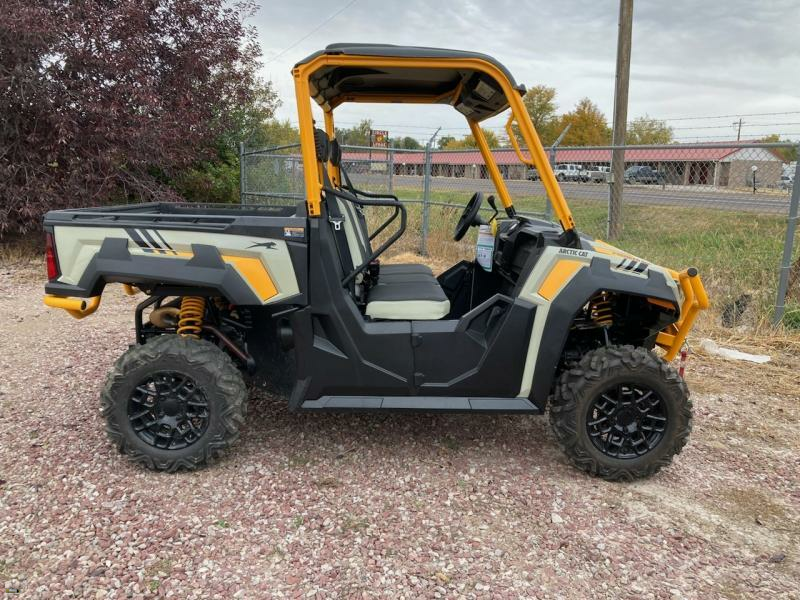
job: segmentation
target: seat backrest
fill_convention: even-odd
[[[350,253],[354,263],[353,268],[362,265],[372,252],[365,217],[361,209],[352,203],[337,197],[336,201],[340,212],[344,218],[344,227]],[[329,143],[329,159],[332,165],[338,168],[343,172],[341,147],[336,139],[331,139]]]
[[[338,230],[333,222],[341,218],[345,223],[351,219],[348,214],[344,212],[343,207],[338,198],[331,194],[325,196],[324,200],[329,216],[329,220],[339,256],[343,273],[348,274],[353,270],[355,261],[359,259],[359,254],[351,254],[357,250],[350,242],[351,235],[347,231],[345,225]],[[331,148],[330,141],[325,131],[315,127],[314,131],[315,151],[319,169],[325,186],[333,188],[333,184],[328,177],[327,164],[331,156]]]
[[[368,237],[364,236],[359,222],[362,217],[358,208],[352,203],[337,197],[336,201],[338,204],[339,210],[344,218],[343,224],[351,257],[354,263],[353,268],[362,265],[371,253],[369,246],[365,245],[365,238],[368,245]]]

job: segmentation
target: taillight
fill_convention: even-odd
[[[46,254],[46,262],[48,279],[51,281],[59,277],[60,273],[55,247],[54,238],[52,232],[46,232],[46,246],[45,250]]]

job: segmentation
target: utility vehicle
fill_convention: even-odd
[[[95,312],[108,283],[145,296],[134,312],[135,343],[115,364],[102,391],[102,410],[112,442],[133,460],[158,470],[193,469],[215,458],[236,439],[245,416],[248,383],[279,385],[289,380],[288,406],[293,410],[463,411],[481,413],[548,413],[556,438],[575,466],[608,479],[628,479],[652,474],[683,448],[691,427],[690,398],[684,381],[672,365],[698,312],[708,304],[697,270],[664,269],[579,233],[522,100],[525,90],[497,60],[475,52],[385,45],[337,44],[311,55],[294,67],[305,197],[298,206],[214,206],[160,203],[49,212],[45,218],[48,276],[45,303],[81,318]],[[488,220],[481,215],[483,193],[473,193],[454,228],[455,241],[478,225],[491,250],[480,260],[462,260],[436,277],[426,265],[378,262],[407,229],[406,207],[393,195],[356,190],[344,168],[334,126],[334,109],[346,102],[424,103],[450,105],[467,118],[505,215],[500,219],[494,196],[484,199],[495,210]],[[507,129],[519,160],[537,170],[557,216],[557,224],[518,215],[479,123],[507,111]],[[388,220],[369,230],[364,214],[383,206]],[[322,110],[324,130],[314,125],[311,100]],[[524,153],[514,131],[514,121],[529,154]]]

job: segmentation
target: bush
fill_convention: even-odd
[[[243,24],[252,11],[252,3],[229,3],[225,0],[152,0],[148,2],[31,2],[27,0],[9,0],[3,4],[0,39],[0,235],[38,228],[40,216],[49,209],[103,204],[113,200],[181,199],[176,190],[219,199],[231,197],[231,163],[217,164],[219,140],[232,147],[230,138],[242,139],[243,133],[270,116],[276,97],[269,86],[261,86],[256,76],[259,52],[254,30]]]

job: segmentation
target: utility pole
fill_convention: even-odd
[[[612,152],[612,177],[609,196],[607,238],[612,240],[618,237],[621,232],[621,215],[625,166],[624,149],[627,125],[627,114],[632,40],[633,0],[620,0],[618,39],[615,88],[612,144],[614,148]]]
[[[742,125],[743,123],[741,116],[738,121],[737,138],[737,142],[740,141]],[[732,126],[737,127],[737,122],[734,122]]]

